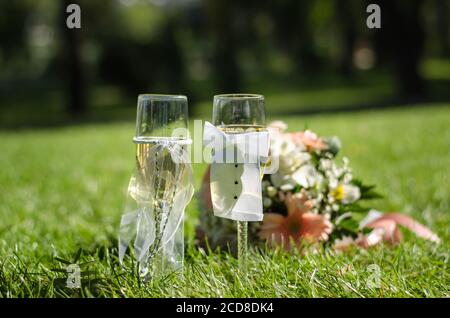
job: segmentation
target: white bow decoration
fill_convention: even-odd
[[[204,127],[204,146],[213,148],[210,179],[211,185],[211,196],[214,214],[219,217],[240,221],[262,221],[263,217],[263,211],[261,187],[261,177],[263,173],[261,163],[267,162],[269,149],[269,134],[267,131],[230,134],[223,132],[207,121]]]
[[[183,259],[183,239],[184,231],[183,226],[184,212],[185,208],[190,201],[194,192],[192,171],[187,152],[180,144],[162,142],[151,148],[148,158],[153,162],[148,163],[149,169],[156,169],[158,164],[156,160],[161,157],[162,151],[168,151],[171,156],[165,156],[166,160],[171,160],[177,165],[174,173],[163,174],[156,171],[146,171],[145,176],[137,169],[130,179],[127,202],[120,226],[119,243],[119,260],[123,263],[123,258],[130,243],[134,238],[134,246],[135,256],[141,267],[141,274],[146,273],[148,264],[157,253],[162,251],[164,257],[174,269],[181,268]],[[163,197],[172,197],[166,191],[174,191],[173,200],[162,201],[155,205],[157,192],[162,190],[152,186],[156,179],[174,183],[174,187],[165,190]]]

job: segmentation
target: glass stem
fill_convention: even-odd
[[[237,221],[237,234],[238,260],[239,270],[244,273],[246,272],[247,268],[247,255],[248,247],[247,249],[248,231],[248,222],[244,221]]]

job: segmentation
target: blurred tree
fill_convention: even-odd
[[[376,31],[376,46],[378,54],[387,58],[391,61],[394,73],[396,77],[400,92],[404,97],[413,98],[422,97],[425,93],[425,88],[423,80],[419,72],[419,64],[423,55],[424,49],[425,35],[420,15],[423,0],[381,0],[377,3],[381,6],[382,22],[381,29]]]
[[[123,88],[124,92],[131,96],[151,90],[169,91],[175,93],[180,93],[185,86],[185,64],[183,60],[182,50],[177,38],[178,24],[179,17],[177,13],[168,14],[154,37],[142,40],[133,37],[127,32],[119,31],[97,40],[101,42],[101,54],[99,64],[100,75],[105,81],[116,84]]]
[[[59,2],[61,3],[60,12],[60,20],[59,27],[61,28],[62,42],[63,44],[61,52],[66,65],[66,67],[61,68],[62,76],[67,82],[67,104],[69,112],[75,115],[85,112],[87,108],[85,75],[81,53],[81,41],[82,29],[69,29],[66,24],[66,22],[68,15],[66,11],[67,6],[73,3],[80,5],[80,0],[66,0]]]
[[[305,71],[310,74],[314,74],[320,66],[320,62],[315,49],[313,33],[314,26],[310,23],[309,19],[311,12],[313,1],[309,0],[296,1],[284,0],[280,0],[273,4],[272,13],[274,17],[277,33],[277,41],[293,58],[300,72]]]
[[[22,1],[4,0],[0,2],[0,50],[1,56],[4,60],[9,61],[13,58],[21,55],[25,52],[26,44],[26,24],[24,23],[30,14],[30,6]]]
[[[220,91],[227,92],[238,92],[241,86],[241,71],[238,64],[237,57],[239,48],[237,44],[237,38],[238,36],[235,32],[233,23],[236,19],[234,8],[234,1],[220,0],[207,0],[207,8],[210,28],[212,36],[213,49],[212,56],[212,66],[216,83]]]
[[[161,35],[158,39],[157,46],[161,53],[161,59],[166,70],[161,74],[161,78],[164,78],[170,91],[177,93],[182,93],[184,87],[186,82],[185,77],[186,71],[181,48],[177,38],[177,32],[181,27],[179,26],[181,18],[179,14],[175,13],[169,15],[166,23],[161,31]]]
[[[338,63],[339,70],[345,75],[351,75],[353,68],[353,51],[355,46],[355,42],[357,37],[357,28],[358,26],[355,20],[355,14],[354,10],[362,7],[357,2],[349,0],[345,1],[335,1],[336,14],[337,24],[340,28],[341,40],[341,53],[339,54]]]
[[[449,32],[450,26],[448,17],[450,13],[449,8],[449,0],[437,0],[435,8],[436,8],[437,22],[437,32],[441,48],[441,56],[446,57],[450,56],[450,36]]]
[[[26,84],[44,95],[51,89],[65,85],[67,110],[75,114],[84,112],[89,104],[87,88],[112,84],[130,96],[143,92],[196,93],[203,100],[212,89],[218,92],[238,92],[247,82],[255,88],[272,86],[271,74],[281,77],[288,76],[288,80],[306,75],[309,81],[314,74],[318,80],[311,85],[326,85],[329,67],[337,63],[343,74],[351,74],[353,57],[361,57],[358,52],[368,52],[372,67],[376,56],[378,65],[387,67],[397,79],[399,92],[409,97],[424,96],[425,86],[419,72],[419,65],[424,55],[425,40],[428,56],[449,56],[449,0],[378,0],[382,10],[382,30],[370,30],[365,27],[365,6],[373,1],[297,0],[213,0],[179,1],[65,0],[57,2],[50,0],[0,0],[0,62],[2,87],[3,91]],[[70,3],[81,3],[82,11],[82,30],[69,30],[66,26],[66,6]]]

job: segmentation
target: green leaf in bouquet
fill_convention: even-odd
[[[377,192],[375,191],[366,191],[368,192],[361,193],[361,198],[359,198],[365,200],[378,199],[383,198],[383,196]]]
[[[375,188],[375,185],[365,185],[361,180],[357,178],[353,178],[351,182],[354,185],[360,188],[361,191],[371,190],[371,189]]]
[[[376,199],[383,198],[383,196],[379,193],[374,190],[375,189],[375,185],[366,185],[359,179],[352,179],[352,184],[358,187],[359,187],[361,195],[360,198],[362,200]]]
[[[359,232],[359,224],[355,219],[351,218],[348,218],[343,220],[335,227],[338,229],[343,229],[353,233],[355,233]]]
[[[340,207],[339,211],[342,213],[351,212],[360,213],[364,213],[369,211],[371,209],[367,207],[365,207],[357,203],[351,203],[353,204],[344,205]]]
[[[368,227],[364,228],[361,229],[362,233],[362,234],[367,235],[371,233],[373,229],[371,228],[366,228]]]
[[[353,239],[357,238],[361,231],[352,227],[351,226],[346,228],[338,226],[336,227],[335,227],[332,233],[331,233],[328,241],[327,244],[332,245],[335,240],[337,239],[341,239],[344,237],[352,237]]]
[[[342,228],[335,228],[331,234],[330,233],[329,239],[325,244],[329,245],[327,246],[332,246],[336,239],[341,239],[345,236],[355,238],[357,237],[357,233],[353,232],[354,231],[349,231]]]
[[[302,187],[303,186],[297,185],[296,185],[292,191],[293,193],[297,193],[301,191]]]
[[[321,153],[313,152],[309,155],[311,155],[311,159],[310,160],[312,165],[317,169],[319,169],[319,167],[320,159],[322,158]]]
[[[287,215],[287,208],[284,202],[274,199],[272,204],[269,210],[266,210],[263,212],[278,213],[282,215],[285,216]]]

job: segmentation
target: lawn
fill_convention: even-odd
[[[281,251],[251,251],[248,276],[236,275],[237,261],[226,252],[210,252],[198,249],[192,244],[197,212],[197,201],[193,200],[188,207],[186,225],[187,244],[184,277],[170,276],[145,284],[132,274],[132,258],[126,258],[126,267],[122,269],[117,260],[117,235],[128,179],[132,170],[134,149],[131,139],[134,132],[133,117],[122,123],[89,124],[36,130],[0,131],[0,297],[55,297],[82,296],[117,297],[394,297],[450,297],[449,253],[450,157],[450,104],[432,104],[408,108],[314,116],[287,116],[283,118],[292,130],[307,127],[322,135],[338,135],[343,143],[342,153],[349,157],[356,176],[377,186],[384,198],[371,203],[381,211],[399,211],[411,215],[435,231],[443,240],[439,246],[406,233],[404,241],[400,247],[380,246],[367,250],[353,250],[343,254],[327,251],[307,255],[291,254]],[[81,291],[65,288],[66,263],[89,263],[82,268],[86,274]],[[377,288],[368,284],[373,274],[373,264],[380,267],[381,281]],[[194,165],[197,189],[205,166]],[[277,99],[273,97],[267,107],[276,107]]]

